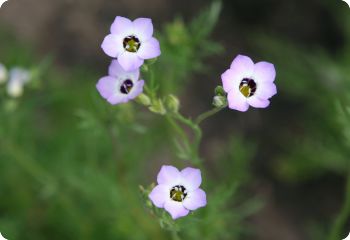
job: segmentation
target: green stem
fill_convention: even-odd
[[[337,240],[342,239],[341,237],[342,232],[344,229],[346,222],[350,216],[350,172],[347,177],[347,180],[345,192],[345,200],[343,204],[343,206],[335,221],[332,226],[328,240]]]
[[[225,107],[215,108],[214,108],[208,111],[201,114],[195,119],[194,123],[198,125],[203,121],[208,118],[214,115],[220,111],[227,106],[223,106]]]
[[[172,231],[172,239],[175,240],[181,240],[181,239],[177,231],[173,230],[175,231]]]
[[[198,125],[194,123],[191,119],[186,118],[182,115],[179,113],[177,113],[173,115],[173,117],[190,128],[193,131],[194,135],[193,147],[191,153],[193,160],[192,158],[193,163],[201,167],[201,160],[199,156],[199,149],[202,136],[202,131]]]

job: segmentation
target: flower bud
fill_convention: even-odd
[[[145,106],[149,106],[151,105],[151,101],[149,97],[145,94],[143,94],[143,93],[139,95],[136,100],[137,102]]]
[[[161,115],[165,115],[166,114],[166,110],[162,101],[163,100],[157,99],[153,101],[151,107],[150,105],[149,110],[153,112]]]
[[[172,112],[177,113],[179,110],[180,104],[179,99],[175,96],[171,94],[167,96],[166,101],[166,105],[167,109],[168,109]]]
[[[213,99],[213,106],[217,108],[223,108],[227,106],[227,101],[226,97],[222,96],[215,96]]]
[[[223,87],[219,85],[219,87],[218,85],[215,89],[215,95],[220,96],[226,96],[226,92],[224,91]]]

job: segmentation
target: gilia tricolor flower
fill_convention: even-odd
[[[104,98],[110,103],[114,105],[116,104],[128,102],[128,101],[133,99],[143,92],[144,81],[139,79],[140,71],[138,69],[131,71],[125,71],[116,60],[113,60],[109,68],[109,76],[104,77],[99,80],[96,86],[100,94]]]
[[[131,20],[123,17],[117,16],[110,30],[112,33],[106,36],[102,44],[102,48],[106,54],[114,58],[117,58],[121,66],[127,71],[135,70],[143,64],[145,59],[151,59],[159,56],[161,52],[158,40],[153,37],[153,27],[152,20],[148,18],[138,18],[132,22]]]
[[[155,206],[159,208],[163,208],[170,213],[173,219],[176,219],[180,217],[186,216],[189,212],[205,206],[207,203],[206,198],[206,194],[203,190],[199,188],[202,180],[200,170],[188,167],[182,170],[181,172],[176,168],[172,166],[163,166],[158,174],[157,179],[158,184],[149,195],[149,197]]]
[[[259,62],[255,64],[248,56],[238,55],[233,61],[229,69],[221,75],[224,90],[229,95],[227,96],[229,108],[244,112],[248,110],[249,106],[257,108],[266,108],[270,103],[269,99],[278,92],[274,83],[276,72],[273,64],[266,62]]]

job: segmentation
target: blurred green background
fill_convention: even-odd
[[[335,240],[344,238],[350,230],[349,214],[350,210],[350,189],[346,185],[346,178],[350,173],[350,8],[340,0],[281,1],[275,0],[225,0],[221,4],[200,0],[185,1],[155,0],[104,1],[94,0],[9,0],[0,10],[0,62],[8,67],[22,66],[36,74],[34,80],[25,87],[23,96],[14,100],[6,94],[6,85],[0,85],[0,231],[8,240],[79,239],[168,239],[172,236],[166,229],[169,224],[179,230],[180,239]],[[100,50],[100,45],[116,15],[132,18],[152,17],[163,54],[154,65],[155,79],[159,82],[161,95],[177,94],[181,101],[181,112],[192,118],[211,108],[214,87],[221,83],[220,77],[237,54],[250,55],[255,62],[264,60],[274,63],[277,71],[276,83],[278,92],[268,109],[251,109],[246,113],[224,110],[203,124],[203,139],[200,150],[207,171],[203,178],[203,187],[208,195],[208,205],[185,218],[169,223],[160,222],[148,209],[138,185],[148,186],[156,180],[156,175],[163,164],[171,164],[180,168],[190,165],[177,157],[174,142],[175,131],[161,116],[153,114],[135,103],[112,106],[101,98],[95,88],[97,80],[106,74],[110,59]]]

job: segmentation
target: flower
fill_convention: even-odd
[[[229,69],[221,75],[224,91],[229,94],[227,95],[229,108],[244,112],[248,110],[249,106],[257,108],[266,108],[270,103],[269,99],[278,92],[274,83],[276,72],[273,64],[266,62],[259,62],[255,64],[253,62],[248,56],[238,55],[233,61]]]
[[[18,67],[13,67],[9,72],[9,80],[7,86],[7,91],[8,95],[14,98],[20,97],[23,93],[23,86],[29,82],[31,78],[31,75],[29,71],[25,69]]]
[[[7,71],[6,67],[2,64],[0,62],[0,84],[5,83],[7,79]]]
[[[206,198],[206,194],[203,190],[199,188],[202,180],[200,170],[189,167],[185,168],[181,172],[176,168],[172,166],[163,166],[158,174],[157,179],[158,184],[149,195],[149,197],[155,206],[159,208],[163,208],[170,213],[173,219],[186,216],[189,212],[205,206],[207,203]]]
[[[8,240],[6,239],[5,239],[4,235],[3,237],[1,233],[0,232],[0,240]]]
[[[152,20],[148,18],[138,18],[132,22],[131,20],[123,17],[117,16],[110,29],[111,33],[105,37],[101,47],[106,54],[114,58],[117,58],[121,66],[127,71],[135,70],[143,64],[145,59],[151,59],[159,56],[161,52],[158,40],[153,37],[153,27]]]
[[[114,105],[116,104],[128,102],[128,101],[133,99],[143,92],[144,81],[139,79],[139,69],[131,71],[125,71],[116,60],[113,60],[109,68],[109,76],[104,77],[99,80],[96,86],[100,94],[104,98],[110,103]]]

